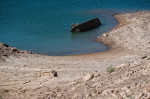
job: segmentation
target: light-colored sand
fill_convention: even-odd
[[[59,99],[87,99],[85,98],[94,99],[109,99],[107,98],[115,99],[128,98],[139,99],[143,97],[150,98],[150,77],[149,79],[150,73],[150,18],[150,12],[135,12],[137,13],[119,14],[114,16],[119,23],[119,25],[109,32],[104,34],[96,39],[112,48],[108,51],[102,52],[83,55],[65,56],[47,56],[34,54],[30,54],[27,52],[12,52],[6,56],[1,55],[0,64],[0,95],[5,99],[11,98],[14,99],[20,98],[21,99],[46,99],[50,98]],[[58,73],[58,77],[43,76],[43,72],[49,72],[50,70],[54,70]],[[106,71],[106,68],[111,67],[115,67],[115,71],[109,75]],[[7,53],[11,52],[9,48],[8,48]],[[7,48],[0,48],[5,51]]]

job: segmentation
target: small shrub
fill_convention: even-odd
[[[126,97],[131,98],[132,96],[132,94],[128,94],[127,96],[126,94]]]
[[[0,89],[0,99],[4,99],[2,97],[6,95],[7,93],[8,95],[8,90],[2,89]]]
[[[112,67],[108,67],[107,70],[107,72],[110,73],[114,72],[115,68],[111,66]]]

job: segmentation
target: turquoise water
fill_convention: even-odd
[[[57,0],[4,0],[0,0],[0,41],[23,50],[29,50],[40,54],[51,55],[65,55],[80,54],[96,52],[103,51],[109,48],[100,43],[92,42],[96,37],[112,29],[117,23],[112,16],[113,14],[117,13],[137,11],[144,10],[150,10],[150,0]],[[70,27],[72,23],[80,23],[95,17],[97,17],[101,20],[102,24],[100,27],[89,31],[78,33],[70,33]]]

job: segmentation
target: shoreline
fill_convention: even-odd
[[[129,13],[113,15],[119,24],[109,32],[105,33],[97,38],[97,41],[102,43],[110,47],[110,50],[102,52],[81,55],[63,56],[51,56],[32,54],[29,52],[22,52],[22,51],[6,47],[2,47],[2,50],[7,52],[13,55],[8,55],[8,57],[3,56],[5,63],[0,62],[0,89],[8,90],[10,97],[23,99],[30,98],[34,99],[39,98],[52,98],[63,99],[70,98],[77,99],[90,98],[95,99],[98,97],[105,99],[111,97],[114,99],[127,97],[129,95],[133,97],[144,97],[147,95],[147,97],[150,97],[147,90],[148,86],[150,86],[150,75],[149,71],[150,61],[150,34],[150,11],[143,11],[141,12]],[[45,75],[42,73],[49,73],[52,69],[58,73],[58,77],[52,77],[49,75]],[[112,73],[106,72],[106,69],[111,67],[116,70]],[[9,98],[9,96],[5,95],[4,98]],[[140,96],[139,93],[144,93]],[[136,98],[134,99],[140,99]]]
[[[119,52],[124,51],[124,47],[123,49],[120,45],[118,48],[114,47],[116,48],[112,47],[115,45],[115,42],[107,42],[104,40],[102,39],[105,39],[106,35],[107,37],[109,33],[110,32],[121,27],[125,25],[130,24],[129,22],[124,23],[125,19],[122,19],[118,17],[114,17],[123,13],[117,13],[112,15],[114,18],[118,23],[116,26],[109,31],[104,33],[100,36],[97,37],[95,41],[98,42],[102,43],[103,44],[108,47],[109,47],[109,49],[101,52],[96,52],[84,54],[72,55],[66,55],[69,56],[89,56],[87,55],[91,56],[89,55],[95,55],[99,54],[99,55],[104,53],[105,54],[109,53],[109,54],[114,52],[121,51]],[[144,12],[149,12],[147,11],[141,11]],[[132,13],[136,13],[134,12],[129,12]],[[122,14],[126,14],[128,13],[124,13]]]

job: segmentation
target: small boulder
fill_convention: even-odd
[[[115,67],[116,72],[117,71],[126,67],[130,65],[126,64],[122,64],[120,65]]]
[[[89,79],[90,80],[95,76],[92,74],[88,74],[84,77],[83,78],[83,79],[86,83]]]
[[[57,72],[52,70],[52,71],[47,72],[43,72],[42,71],[41,76],[46,76],[53,77],[57,77],[58,76]]]
[[[104,33],[104,34],[101,36],[106,37],[109,35]]]

